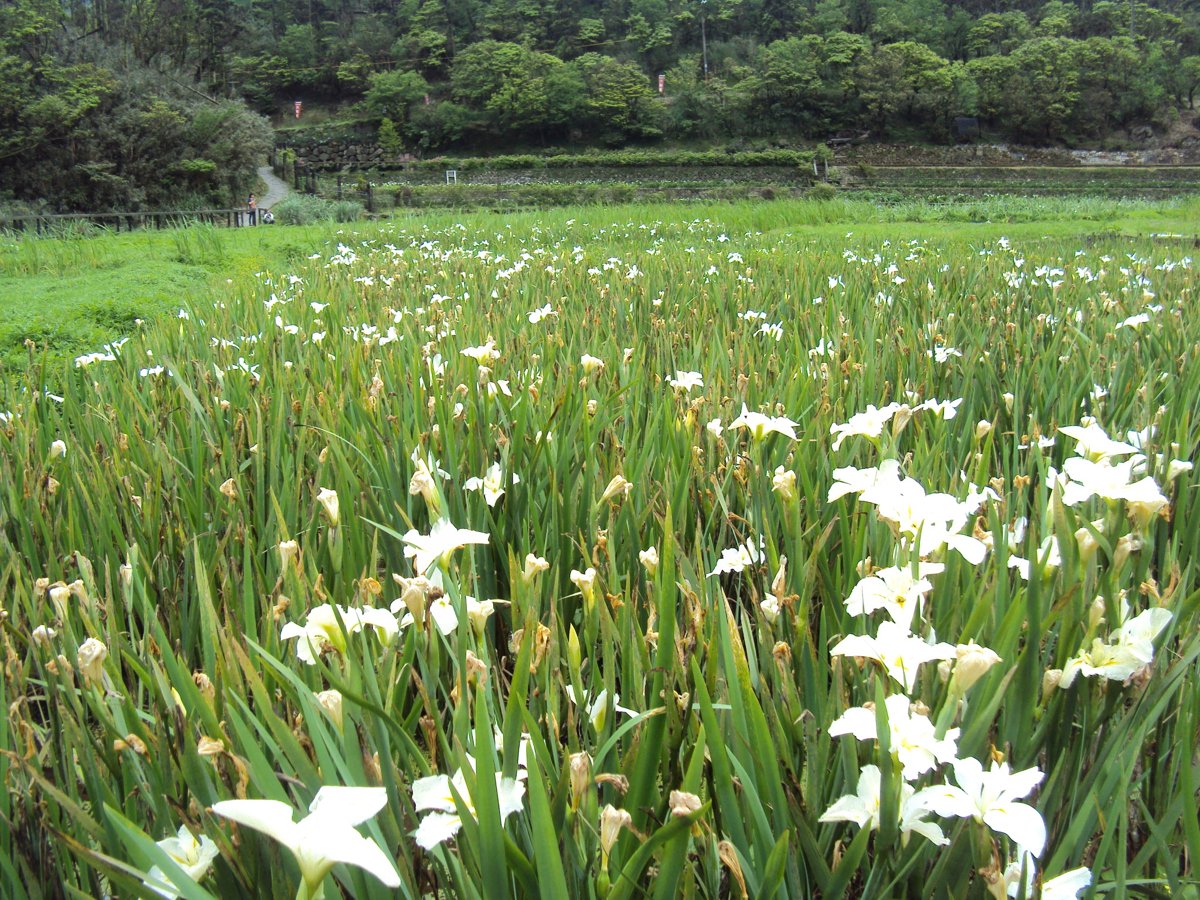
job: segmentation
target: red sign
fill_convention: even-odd
[[[294,101],[294,112],[295,118],[299,119],[301,117],[302,109],[302,101]]]
[[[665,93],[665,75],[661,73],[658,77],[658,91],[660,95]]]

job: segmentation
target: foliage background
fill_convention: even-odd
[[[309,128],[332,117],[334,134],[383,141],[393,153],[632,144],[663,140],[692,144],[819,141],[838,133],[948,143],[956,116],[979,116],[987,137],[1041,143],[1118,145],[1146,140],[1146,126],[1162,136],[1191,118],[1200,78],[1200,12],[1187,0],[1142,2],[923,0],[428,0],[357,4],[311,0],[104,0],[9,0],[0,10],[0,196],[76,209],[227,203],[252,184],[251,161],[262,156],[270,139],[262,121],[248,113],[242,101],[276,120],[284,144],[321,138]],[[295,99],[309,110],[298,124],[290,115]],[[666,96],[657,95],[657,76],[665,76]]]

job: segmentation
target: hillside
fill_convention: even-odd
[[[935,143],[986,135],[1028,144],[1114,148],[1168,134],[1192,111],[1200,84],[1200,9],[1186,0],[1144,2],[921,0],[435,0],[353,4],[323,0],[217,0],[84,3],[79,0],[13,0],[0,9],[0,197],[70,209],[153,206],[166,198],[229,202],[253,180],[253,163],[271,142],[266,123],[250,114],[249,106],[289,131],[310,129],[314,110],[376,140],[391,154],[640,144],[825,140],[836,135]]]

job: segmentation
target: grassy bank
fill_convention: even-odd
[[[204,225],[172,230],[111,234],[100,231],[57,237],[0,235],[0,367],[22,366],[28,357],[27,341],[58,359],[98,350],[106,343],[129,333],[142,321],[151,321],[174,313],[183,303],[218,297],[228,279],[245,277],[265,267],[297,261],[328,238],[328,229],[218,229]]]

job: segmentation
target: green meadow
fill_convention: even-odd
[[[181,299],[212,300],[222,295],[230,278],[243,278],[268,266],[278,270],[296,263],[343,232],[369,233],[376,225],[361,222],[355,226],[337,225],[243,229],[192,228],[119,234],[90,229],[49,238],[27,239],[16,233],[0,237],[0,366],[21,369],[29,364],[28,340],[55,359],[89,352],[129,333],[139,319],[146,321],[174,312]],[[823,201],[757,201],[715,205],[619,207],[618,217],[652,220],[691,208],[691,213],[718,214],[730,227],[754,230],[793,230],[811,237],[839,236],[852,227],[861,234],[884,237],[911,234],[940,239],[984,240],[1001,224],[1006,233],[1031,237],[1072,236],[1089,241],[1099,234],[1195,233],[1196,201],[1172,199],[1157,202],[1100,198],[986,197],[948,201],[839,199]],[[561,222],[576,216],[570,209],[510,210],[484,215],[527,228],[537,222]],[[411,214],[434,227],[461,222],[468,213],[431,210]],[[444,203],[457,206],[453,195]]]
[[[952,203],[838,200],[581,208],[519,213],[432,213],[354,224],[5,240],[0,255],[0,623],[6,661],[0,691],[0,893],[7,897],[1066,897],[1196,897],[1200,620],[1195,452],[1200,441],[1195,202],[1006,197]]]

